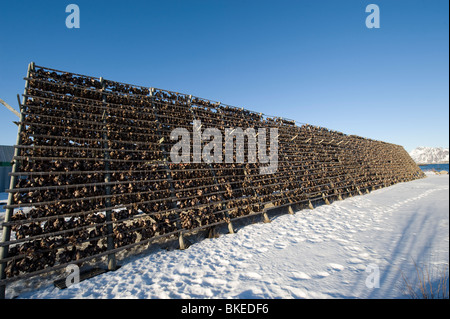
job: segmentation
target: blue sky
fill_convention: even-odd
[[[17,94],[22,94],[27,65],[32,61],[39,65],[134,84],[182,92],[265,113],[325,127],[343,132],[399,144],[409,151],[418,146],[449,146],[449,2],[445,0],[388,0],[363,0],[253,1],[216,0],[116,1],[48,0],[44,1],[1,1],[0,6],[0,97],[17,109]],[[15,145],[17,127],[11,122],[18,119],[1,105],[0,112],[0,145]],[[80,9],[80,29],[66,29],[66,5],[76,3]],[[371,3],[379,5],[381,28],[367,29],[365,7]]]

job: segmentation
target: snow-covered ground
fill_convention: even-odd
[[[18,298],[399,298],[408,297],[402,293],[402,273],[413,281],[415,274],[414,263],[443,268],[448,267],[449,245],[449,177],[428,174],[428,178],[407,183],[398,184],[363,196],[359,196],[319,207],[313,210],[302,210],[293,215],[277,215],[270,224],[256,223],[240,228],[236,234],[222,235],[218,238],[199,241],[186,250],[160,250],[127,259],[117,271],[104,274],[82,282],[63,290],[50,286],[22,294]],[[369,284],[377,282],[375,269],[379,271],[379,289]]]
[[[0,205],[6,205],[8,196],[8,193],[0,193]],[[0,207],[0,211],[3,211],[3,207]]]

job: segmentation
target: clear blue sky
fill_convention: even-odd
[[[269,114],[290,118],[300,122],[313,124],[344,132],[403,145],[409,151],[418,146],[449,146],[449,0],[388,0],[363,0],[254,1],[236,0],[94,1],[75,0],[67,1],[45,1],[0,1],[0,97],[18,109],[16,95],[23,92],[26,69],[29,62],[58,69],[139,85],[156,87],[191,94]],[[17,128],[12,122],[17,117],[0,105],[0,145],[15,145]],[[381,29],[369,29],[365,27],[366,5],[376,3],[380,9]],[[76,3],[81,11],[81,29],[66,29],[66,5]]]

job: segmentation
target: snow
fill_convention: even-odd
[[[5,209],[4,211],[3,206],[7,204],[8,193],[0,193],[0,220],[2,223],[4,219]],[[0,236],[1,234],[1,229],[0,231]]]
[[[151,252],[124,260],[120,269],[87,280],[63,290],[50,286],[21,294],[19,298],[255,298],[405,298],[402,288],[402,273],[408,278],[415,277],[414,263],[439,267],[448,267],[449,244],[449,177],[429,174],[427,178],[384,188],[363,196],[358,196],[318,207],[313,210],[301,210],[294,214],[272,215],[272,223],[254,223],[238,229],[237,234],[222,234],[219,238],[202,240],[195,243],[186,250],[173,250],[155,249]],[[366,285],[374,267],[379,270],[379,288]]]
[[[449,149],[440,147],[418,147],[409,153],[412,159],[417,163],[423,164],[427,164],[448,163],[449,161]]]
[[[3,212],[4,211],[3,206],[7,204],[8,193],[0,193],[0,212]]]

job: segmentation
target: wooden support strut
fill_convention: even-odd
[[[105,207],[106,209],[105,214],[107,225],[107,250],[112,250],[115,248],[114,239],[114,233],[112,220],[111,199],[111,188],[110,181],[111,183],[110,163],[110,155],[108,151],[105,151],[104,154],[105,163],[104,161],[105,179]],[[102,119],[103,125],[103,146],[105,150],[109,149],[108,142],[108,113],[106,108],[103,113]],[[113,271],[117,269],[117,264],[116,257],[114,253],[110,253],[107,257],[107,266],[109,271]],[[106,95],[102,93],[102,98],[103,106],[108,107]],[[101,77],[100,82],[102,86],[101,92],[103,93],[105,89],[105,83]]]
[[[266,223],[271,223],[271,221],[267,214],[267,210],[265,209],[264,209],[262,214],[263,218],[263,222]]]
[[[1,98],[0,100],[0,104],[3,104],[6,108],[12,112],[17,116],[20,118],[21,117],[19,112],[18,112],[3,100]],[[20,107],[20,104],[19,105]]]
[[[206,238],[214,238],[218,237],[215,226],[211,226],[213,227],[208,228]],[[191,113],[193,117],[193,120],[196,120],[196,117],[192,107],[192,95],[189,95],[188,98],[187,104]],[[218,182],[217,181],[216,176],[211,164],[209,163],[208,167],[213,177],[214,183],[219,186]],[[234,233],[234,229],[232,228],[231,219],[228,223],[228,228],[230,233]],[[222,194],[218,194],[219,198],[223,200]],[[228,219],[228,212],[225,211],[225,215]],[[224,210],[225,206],[222,202],[222,210]],[[197,129],[201,130],[201,126]],[[181,247],[181,243],[180,241],[180,245]],[[198,133],[201,134],[201,132]]]
[[[161,151],[162,151],[164,163],[164,167],[166,174],[166,178],[169,184],[170,192],[172,198],[176,198],[175,191],[172,174],[170,168],[167,163],[168,163],[167,153],[164,144],[161,143],[164,139],[160,127],[161,127],[158,113],[155,107],[153,102],[154,98],[154,88],[150,88],[150,93],[152,104],[153,114],[158,127],[157,134],[159,138]],[[185,240],[183,233],[183,229],[180,222],[181,218],[179,211],[176,226],[179,231],[178,237],[179,249],[184,250],[190,246],[189,241]],[[176,209],[176,203],[172,202],[171,206],[172,209]]]
[[[290,215],[294,215],[294,211],[292,205],[289,205],[288,208],[288,212]]]
[[[234,234],[235,232],[231,219],[224,203],[222,203],[222,210],[225,210],[224,214],[228,221],[227,223],[229,234]],[[213,177],[214,182],[217,186],[221,186],[220,185],[217,180],[217,177],[211,163],[208,164],[208,165],[210,172]],[[189,99],[188,102],[189,108],[193,116],[193,119],[196,120],[195,114],[192,107],[192,95],[189,95]],[[223,196],[219,193],[219,197],[222,201],[224,200]],[[223,121],[223,116],[221,112],[221,118]],[[208,237],[211,235],[209,233]]]
[[[11,233],[11,226],[7,224],[8,225],[3,225],[1,243],[10,241]],[[23,115],[21,112],[20,116],[20,120],[18,130],[16,145],[21,145],[21,135],[23,128],[22,121],[23,123]],[[8,257],[9,245],[7,246],[0,246],[0,261]],[[0,262],[0,280],[6,279],[6,270],[7,262]],[[13,208],[6,209],[4,221],[5,223],[9,223],[11,220],[14,212]],[[6,284],[0,284],[0,299],[5,299],[6,295]],[[9,189],[15,189],[17,181],[17,176],[12,175],[10,181],[10,185]],[[27,78],[30,78],[31,72],[34,71],[35,66],[34,62],[31,62],[28,67],[27,74]],[[12,173],[18,172],[19,164],[18,160],[14,160],[12,168]],[[13,193],[8,193],[7,205],[12,205],[14,200]],[[29,81],[27,80],[25,84],[24,94],[27,95],[27,90],[29,86]],[[14,156],[19,156],[20,148],[15,148],[14,152]],[[22,105],[26,104],[27,99],[24,95]]]
[[[322,193],[322,197],[324,200],[326,205],[330,205],[330,203],[328,199],[324,193]]]

